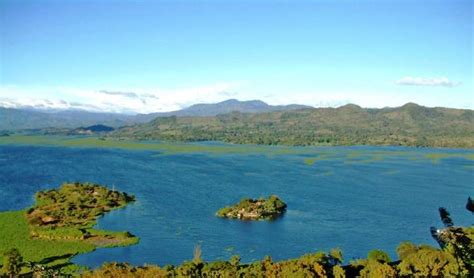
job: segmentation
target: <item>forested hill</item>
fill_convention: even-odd
[[[311,108],[292,111],[279,111],[257,114],[248,114],[235,112],[209,117],[159,117],[148,123],[125,127],[112,132],[110,136],[123,138],[188,141],[204,141],[209,140],[243,144],[322,145],[392,145],[446,147],[474,148],[474,110],[469,110],[442,108],[429,108],[409,103],[401,107],[377,109],[366,109],[351,104],[336,108]]]
[[[205,103],[195,104],[183,109],[175,111],[133,115],[127,114],[100,112],[94,112],[83,110],[65,110],[43,109],[35,109],[35,107],[21,108],[6,108],[0,107],[0,130],[9,131],[16,131],[28,129],[48,129],[52,129],[77,128],[82,126],[103,125],[114,127],[148,122],[158,117],[176,116],[181,117],[207,116],[211,117],[217,115],[237,111],[244,113],[262,113],[276,111],[286,111],[310,108],[310,106],[292,104],[288,105],[270,105],[260,100],[242,101],[234,99],[230,99],[216,103]]]

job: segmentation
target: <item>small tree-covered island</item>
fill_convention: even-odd
[[[97,184],[65,183],[58,189],[37,192],[35,196],[35,204],[30,208],[25,210],[4,212],[0,212],[0,228],[2,236],[0,240],[0,258],[6,250],[13,248],[21,253],[26,261],[32,266],[39,265],[50,267],[71,265],[69,259],[79,253],[90,252],[99,247],[106,247],[125,246],[135,244],[140,240],[128,232],[119,232],[93,229],[99,217],[112,210],[121,208],[134,201],[135,197],[123,192],[119,192]]]
[[[220,217],[226,218],[248,220],[270,220],[274,219],[283,214],[286,210],[287,205],[279,197],[272,195],[266,199],[262,198],[256,199],[243,198],[238,204],[232,206],[228,206],[221,209],[217,211],[216,215]]]

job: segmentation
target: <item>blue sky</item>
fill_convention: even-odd
[[[76,107],[93,110],[123,112],[149,112],[173,110],[198,102],[215,102],[230,98],[263,100],[273,104],[299,103],[317,106],[337,106],[350,102],[369,107],[397,106],[410,101],[429,106],[443,106],[474,109],[473,70],[473,1],[448,0],[444,1],[215,1],[13,1],[1,0],[0,8],[0,105],[14,107],[28,104],[49,107]]]

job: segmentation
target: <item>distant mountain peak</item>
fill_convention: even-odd
[[[354,104],[350,103],[339,107],[341,109],[345,109],[358,110],[363,108],[361,107],[360,106],[355,104]]]
[[[251,105],[266,106],[264,107],[269,106],[269,105],[263,101],[259,100],[251,100],[241,101],[237,99],[235,99],[231,98],[233,99],[228,99],[223,101],[212,104],[213,103],[207,103],[195,104],[198,105]]]
[[[423,107],[417,104],[412,102],[409,102],[400,107],[403,108],[416,108]]]
[[[217,104],[226,104],[233,103],[231,104],[238,103],[242,102],[237,99],[235,99],[231,98],[233,99],[229,99],[216,103]]]
[[[172,115],[181,116],[215,116],[219,114],[224,114],[232,112],[249,113],[262,113],[266,112],[279,111],[294,110],[307,108],[310,106],[298,105],[294,104],[288,105],[282,105],[276,106],[270,105],[260,100],[251,100],[241,101],[237,99],[232,98],[216,103],[203,103],[195,104],[181,110],[170,112],[154,114],[157,116],[168,116]]]

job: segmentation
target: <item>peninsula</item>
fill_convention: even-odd
[[[134,201],[135,197],[123,192],[119,192],[100,185],[87,183],[65,183],[58,189],[36,192],[35,197],[35,205],[26,210],[4,212],[0,212],[0,229],[2,233],[0,240],[0,255],[11,248],[15,248],[25,255],[25,259],[33,264],[45,265],[50,267],[59,264],[69,264],[69,259],[76,254],[90,252],[99,247],[110,247],[131,245],[138,243],[139,239],[128,232],[120,232],[100,230],[93,228],[99,217],[112,210],[121,208]]]

